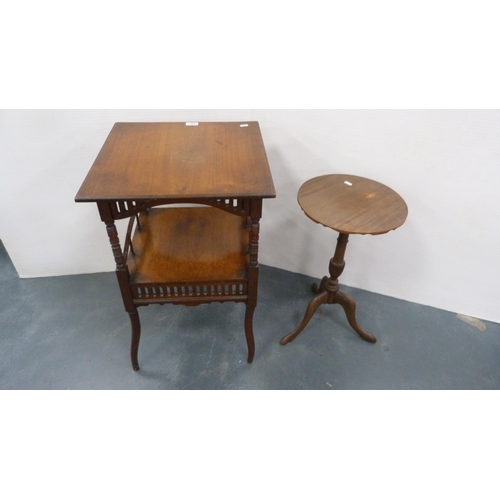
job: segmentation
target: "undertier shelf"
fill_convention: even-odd
[[[209,207],[164,207],[151,209],[139,215],[139,223],[135,230],[127,262],[135,298],[160,295],[164,297],[199,296],[246,295],[249,263],[249,234],[246,216],[232,215],[220,209]]]

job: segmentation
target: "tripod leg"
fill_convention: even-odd
[[[285,345],[292,341],[307,325],[312,317],[316,311],[322,304],[326,304],[328,300],[329,294],[326,290],[311,300],[307,308],[303,319],[297,328],[289,334],[282,338],[280,342],[281,345]]]
[[[325,289],[325,284],[328,279],[328,277],[326,276],[324,276],[321,281],[319,285],[316,283],[314,283],[312,284],[312,288],[313,292],[317,294],[323,292]]]
[[[361,328],[358,324],[355,317],[355,312],[356,304],[354,300],[349,296],[341,292],[337,292],[335,296],[335,303],[340,304],[343,308],[346,314],[348,321],[350,325],[358,334],[362,339],[366,341],[371,343],[375,343],[377,339],[370,333]]]

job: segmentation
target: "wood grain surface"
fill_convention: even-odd
[[[246,279],[248,275],[249,257],[249,234],[245,217],[236,216],[217,209],[205,207],[169,207],[152,209],[140,216],[140,225],[143,230],[136,230],[132,241],[132,245],[135,255],[129,255],[128,263],[132,283],[226,280]]]
[[[341,233],[352,234],[382,234],[399,227],[405,222],[408,212],[407,205],[400,195],[385,185],[373,180],[362,177],[344,174],[333,174],[317,177],[305,182],[298,191],[298,201],[305,214],[314,221]]]
[[[135,200],[155,198],[179,199],[184,198],[245,197],[272,198],[276,195],[258,122],[202,122],[194,126],[183,123],[116,123],[110,133],[74,200],[78,202],[106,200]]]

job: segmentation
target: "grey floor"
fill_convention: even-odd
[[[342,309],[337,305],[322,306],[305,330],[288,346],[279,345],[279,339],[298,324],[312,295],[310,288],[313,278],[261,265],[258,303],[254,319],[256,354],[253,364],[246,363],[246,346],[243,329],[244,305],[231,303],[206,305],[190,308],[172,305],[143,307],[139,310],[142,324],[142,336],[139,352],[140,372],[133,372],[129,358],[130,323],[122,304],[114,273],[28,279],[19,278],[3,246],[0,241],[0,389],[272,389],[321,390],[344,389],[500,389],[500,324],[485,322],[486,330],[482,331],[460,320],[452,313],[344,286],[343,290],[352,295],[358,303],[357,321],[379,339],[375,345],[364,342],[350,329]]]

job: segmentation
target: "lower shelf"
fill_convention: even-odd
[[[249,247],[249,232],[246,217],[231,214],[215,208],[201,207],[185,208],[169,207],[152,209],[140,215],[139,222],[132,240],[132,248],[127,261],[131,281],[130,285],[134,301],[137,305],[153,303],[196,303],[216,301],[246,301],[248,290]]]

